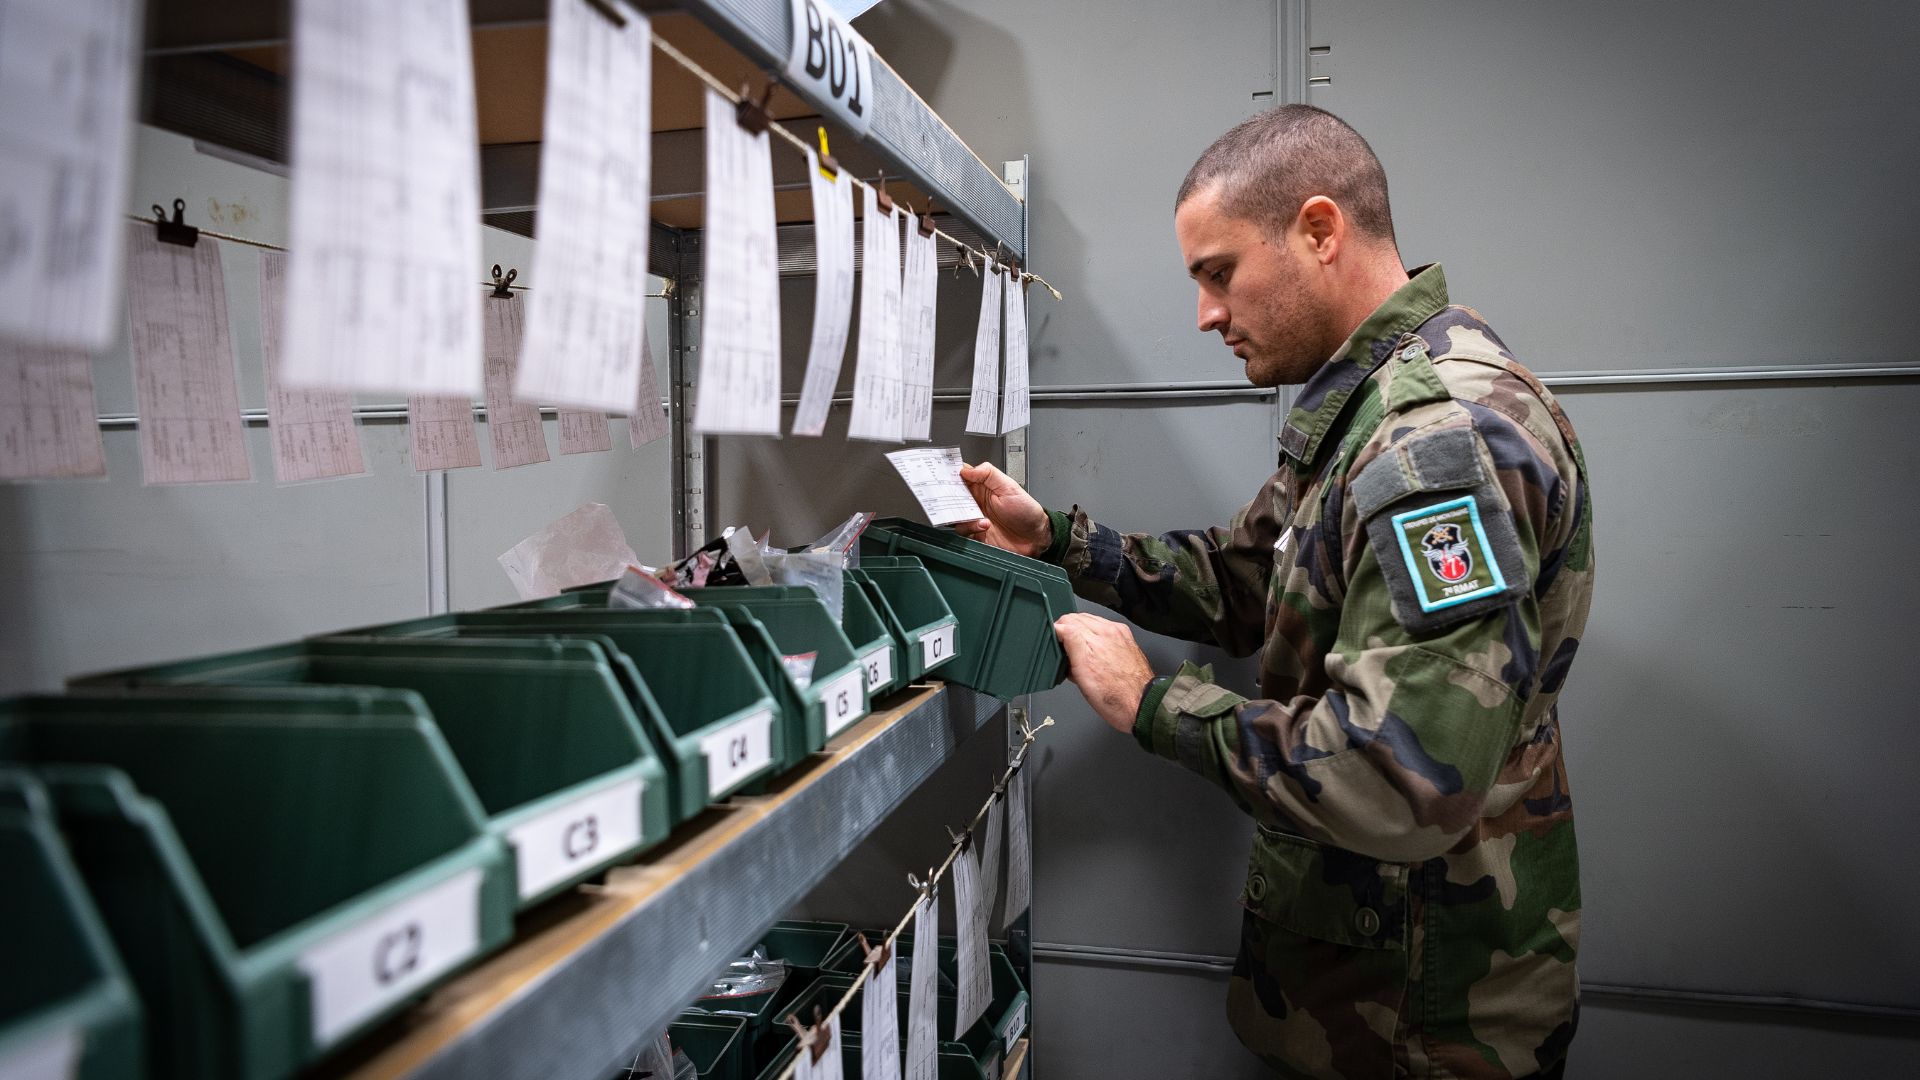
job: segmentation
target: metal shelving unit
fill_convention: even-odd
[[[515,942],[318,1068],[317,1076],[603,1080],[695,998],[727,961],[747,950],[973,734],[992,720],[1007,723],[1006,705],[962,688],[932,683],[853,727],[764,796],[736,799],[681,827],[663,850],[522,916]],[[149,0],[147,121],[271,165],[286,158],[288,4],[234,5],[202,0]],[[842,167],[867,180],[882,172],[891,193],[919,208],[936,198],[943,230],[966,243],[1028,259],[1024,164],[1004,181],[877,55],[873,57],[872,125],[862,141],[835,134],[834,152]],[[698,88],[688,98],[655,107],[652,272],[669,279],[675,540],[680,554],[706,537],[710,480],[707,441],[686,427],[701,335],[699,140]],[[788,0],[630,0],[654,18],[654,31],[732,85],[748,79],[756,86],[783,68],[793,30]],[[478,85],[494,102],[543,100],[544,36],[549,0],[468,0],[474,35],[489,34],[495,70],[475,70]],[[539,129],[490,122],[481,110],[482,212],[487,224],[534,236]],[[782,276],[812,274],[812,223],[784,211],[778,246]],[[785,86],[773,95],[772,116],[805,133],[832,112],[824,103]],[[775,151],[776,189],[804,188],[804,162],[786,151]],[[1006,1077],[1021,1076],[1029,1042],[1021,1040],[1007,1058]],[[943,244],[940,265],[952,267],[958,255]]]
[[[805,766],[782,777],[768,795],[734,799],[681,829],[666,849],[610,873],[604,886],[585,889],[528,914],[514,945],[477,966],[318,1072],[326,1077],[515,1080],[596,1079],[611,1075],[638,1043],[663,1028],[708,985],[717,969],[749,948],[977,730],[1004,711],[1001,703],[959,687],[931,684],[913,688],[900,703],[850,728]]]

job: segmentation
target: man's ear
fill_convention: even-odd
[[[1309,198],[1303,203],[1294,223],[1294,230],[1317,260],[1324,265],[1329,264],[1339,255],[1347,235],[1348,225],[1343,212],[1334,200],[1322,195],[1317,195]]]

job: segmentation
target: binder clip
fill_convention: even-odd
[[[895,202],[886,191],[886,178],[884,172],[880,172],[873,186],[876,196],[876,205],[881,212],[891,216],[896,210]]]
[[[587,5],[611,22],[617,28],[624,29],[627,25],[627,19],[614,5],[613,0],[583,0]]]
[[[509,287],[517,276],[517,268],[506,270],[503,276],[501,264],[494,264],[492,268],[493,287],[490,296],[496,299],[514,299]]]
[[[768,107],[775,84],[770,80],[766,85],[758,103],[751,98],[749,84],[743,83],[741,87],[740,100],[736,106],[736,119],[741,126],[757,136],[767,134],[771,120]]]
[[[838,161],[829,153],[828,136],[824,126],[819,126],[817,130],[820,147],[819,162],[820,171],[828,180],[837,180],[841,168]]]
[[[193,247],[197,245],[200,229],[184,224],[184,199],[176,198],[173,202],[173,216],[171,220],[167,219],[164,209],[158,204],[152,205],[157,233],[157,239],[161,242],[187,247]]]
[[[933,201],[930,197],[926,212],[919,217],[918,222],[919,235],[926,239],[933,236],[937,228],[933,216]]]

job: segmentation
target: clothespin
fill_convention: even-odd
[[[184,199],[176,198],[173,202],[173,219],[169,221],[161,205],[153,204],[152,209],[154,213],[158,241],[186,247],[193,247],[197,245],[200,229],[184,224]]]
[[[885,173],[881,172],[874,183],[873,187],[876,194],[876,205],[882,213],[890,215],[895,211],[895,202],[888,194],[885,186],[886,182]]]
[[[831,1042],[831,1020],[823,1018],[823,1010],[817,1004],[814,1008],[815,1021],[811,1027],[800,1022],[796,1016],[788,1016],[788,1025],[794,1029],[801,1049],[811,1053],[812,1060],[815,1064],[826,1054]]]
[[[877,972],[886,965],[892,954],[892,947],[887,941],[883,940],[878,947],[870,946],[862,933],[856,931],[856,938],[867,963]]]
[[[758,102],[752,100],[748,84],[743,83],[741,87],[740,100],[736,107],[736,117],[739,124],[757,136],[767,133],[771,120],[768,107],[775,84],[769,79]]]
[[[585,0],[586,4],[611,22],[615,27],[623,29],[627,26],[627,18],[617,10],[611,0]]]
[[[971,830],[964,831],[956,830],[950,826],[945,826],[951,838],[953,846],[964,852],[972,840]]]
[[[492,271],[493,289],[490,294],[491,298],[500,299],[513,299],[513,295],[508,288],[517,277],[517,268],[506,270],[503,277],[502,265],[494,264]]]
[[[820,148],[819,160],[821,173],[829,180],[837,180],[840,169],[840,165],[829,151],[828,134],[823,126],[818,126],[817,131]]]
[[[930,197],[927,208],[925,213],[919,217],[918,228],[919,234],[924,238],[929,238],[933,236],[937,228],[933,218],[933,202]]]

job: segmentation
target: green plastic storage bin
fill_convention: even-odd
[[[672,1045],[684,1051],[702,1080],[747,1080],[749,1066],[748,1057],[747,1022],[744,1018],[699,1014],[685,1014],[668,1028]]]
[[[912,556],[923,563],[959,619],[958,657],[945,678],[1003,699],[1054,687],[1066,677],[1066,659],[1052,627],[1057,618],[1077,609],[1069,583],[1057,568],[938,530],[927,530],[945,538],[938,540],[876,524],[862,535],[862,567],[878,556]]]
[[[482,808],[418,695],[404,691],[304,687],[232,688],[214,693],[188,688],[81,692],[0,702],[0,754],[33,767],[52,795],[64,835],[146,1008],[150,1075],[181,1080],[262,1080],[283,1077],[318,1059],[511,937],[515,890],[510,856],[486,827]]]
[[[782,772],[824,747],[829,738],[867,713],[864,677],[855,659],[852,646],[811,589],[782,587],[724,587],[683,591],[701,606],[720,610],[741,637],[742,643],[772,690],[788,731],[786,755],[779,762]],[[674,619],[679,609],[613,609],[605,604],[611,585],[592,585],[494,611],[560,611]],[[815,652],[815,667],[805,683],[793,677],[783,657]]]
[[[420,693],[488,814],[490,827],[514,851],[519,900],[523,907],[539,902],[664,839],[671,827],[665,769],[599,643],[576,640],[419,640],[345,637],[324,639],[76,679],[75,686],[300,684],[379,687]]]
[[[615,652],[615,671],[644,721],[653,724],[656,745],[669,760],[675,819],[681,821],[775,773],[788,756],[787,731],[775,700],[736,630],[721,611],[626,612],[582,609],[496,611],[440,615],[356,631],[355,636],[399,637],[530,638],[552,636],[596,640]]]
[[[867,693],[871,699],[905,686],[897,660],[898,646],[867,591],[849,574],[843,580],[843,597],[840,627],[866,672]],[[602,582],[572,588],[557,596],[507,605],[492,610],[605,608],[614,583]],[[804,598],[815,594],[803,586],[733,586],[743,595],[791,598]]]
[[[783,655],[815,654],[810,682],[800,688],[807,710],[807,744],[815,750],[866,715],[869,707],[864,670],[853,647],[824,603],[808,589],[797,595],[780,596],[748,588],[720,587],[687,590],[685,595],[704,606],[743,610],[761,622]]]
[[[860,568],[848,572],[861,582],[897,641],[903,683],[918,681],[936,670],[951,666],[959,651],[959,629],[957,616],[925,567],[912,558],[864,557]]]
[[[6,974],[0,978],[0,1077],[59,1077],[63,1080],[137,1080],[146,1075],[141,1014],[136,996],[94,904],[60,835],[42,785],[23,770],[0,767],[0,866],[6,867],[6,885],[0,891],[0,955],[5,957]]]

